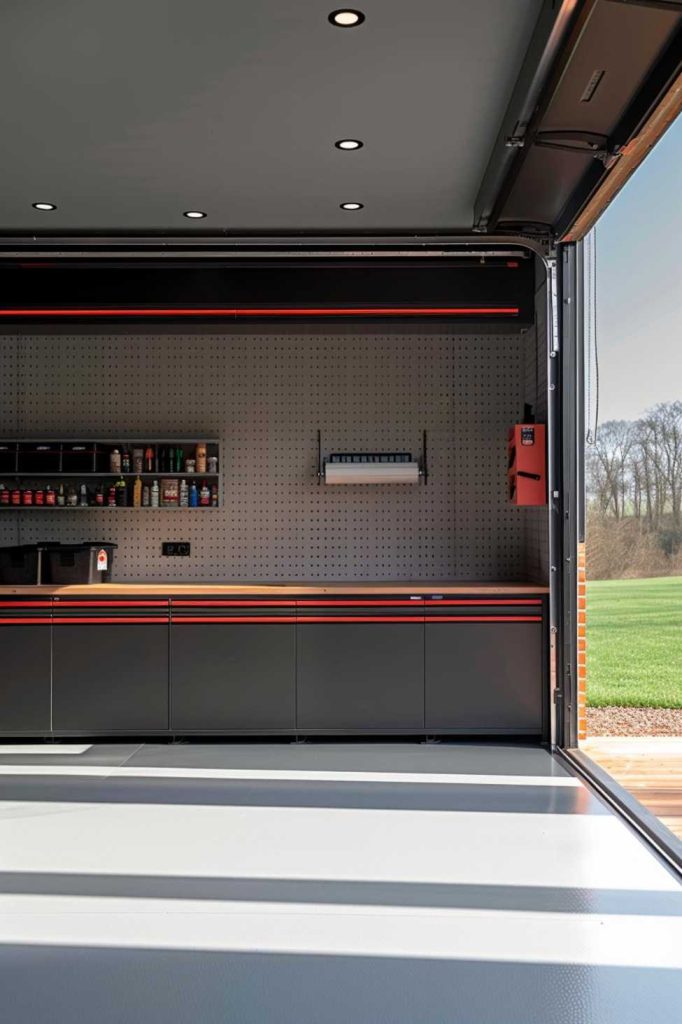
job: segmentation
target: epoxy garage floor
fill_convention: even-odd
[[[682,888],[633,833],[544,750],[511,746],[310,744],[300,745],[112,745],[0,748],[0,986],[3,1019],[14,1024],[72,1021],[304,1024],[455,1022],[466,1024],[679,1024],[682,1001]]]

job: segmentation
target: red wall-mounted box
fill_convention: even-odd
[[[509,497],[512,504],[519,506],[542,506],[547,504],[546,456],[546,428],[544,424],[518,424],[510,429],[508,437],[508,477]]]

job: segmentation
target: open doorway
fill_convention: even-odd
[[[678,241],[682,227],[677,174],[682,156],[682,121],[676,122],[584,241],[586,433],[585,437],[586,521],[586,637],[580,641],[586,649],[585,713],[581,717],[581,747],[678,836],[682,836],[682,345],[682,301],[679,290],[682,265]]]

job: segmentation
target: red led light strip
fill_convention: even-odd
[[[365,317],[378,316],[394,317],[410,316],[519,316],[519,307],[368,307],[346,308],[134,308],[94,308],[12,308],[0,309],[0,317],[206,317],[345,317],[360,316]]]

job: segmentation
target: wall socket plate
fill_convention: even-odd
[[[162,542],[162,556],[190,556],[191,547],[190,542]]]

